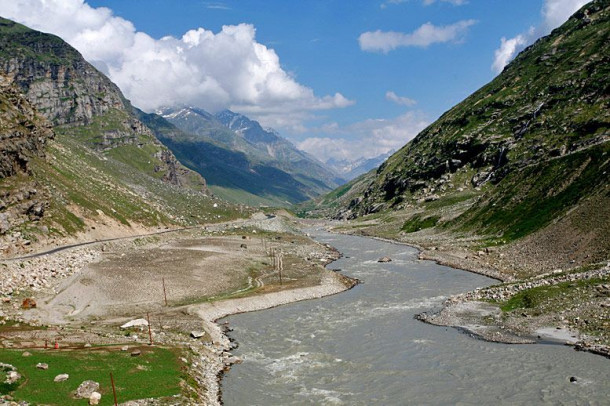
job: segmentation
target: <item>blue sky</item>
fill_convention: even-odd
[[[322,159],[370,157],[400,147],[445,111],[491,80],[513,54],[557,26],[587,0],[388,0],[370,1],[309,0],[297,1],[275,0],[208,1],[194,0],[0,0],[0,15],[14,19],[36,29],[57,34],[77,48],[92,63],[110,76],[136,105],[150,111],[162,105],[193,104],[211,111],[230,107],[275,128],[300,147]]]

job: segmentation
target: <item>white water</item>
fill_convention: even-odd
[[[437,307],[450,295],[494,283],[492,279],[438,265],[429,261],[418,261],[416,249],[360,237],[333,235],[318,231],[317,238],[338,248],[346,257],[332,264],[331,268],[342,269],[344,274],[362,279],[365,283],[347,292],[318,300],[297,303],[273,309],[228,317],[234,331],[232,335],[241,345],[234,353],[244,359],[244,363],[233,367],[222,381],[224,405],[525,405],[539,404],[560,405],[610,405],[610,360],[557,345],[507,345],[476,340],[454,329],[428,325],[413,319],[414,314]],[[381,256],[391,256],[391,263],[376,263]],[[577,383],[568,382],[571,376],[577,377]]]

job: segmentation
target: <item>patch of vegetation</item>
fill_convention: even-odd
[[[57,405],[83,405],[84,400],[73,398],[73,394],[82,381],[89,380],[100,382],[101,405],[113,405],[112,389],[109,375],[112,371],[117,391],[117,398],[119,402],[144,398],[173,396],[181,392],[180,380],[181,368],[178,350],[158,347],[141,347],[142,355],[133,358],[129,352],[123,352],[117,349],[101,348],[74,351],[30,350],[31,357],[22,357],[23,350],[0,349],[0,359],[16,367],[25,380],[18,388],[9,388],[4,394],[9,393],[18,401],[22,400],[34,404]],[[53,382],[54,377],[62,373],[69,373],[69,380],[62,382]],[[36,363],[48,363],[48,370],[36,369]]]
[[[560,310],[566,308],[567,299],[575,295],[581,297],[578,291],[589,290],[594,287],[608,282],[608,278],[582,280],[575,282],[563,282],[555,285],[547,286],[541,286],[521,291],[499,306],[503,312],[508,312],[520,309],[535,309],[541,312],[552,310]]]
[[[402,227],[401,230],[407,233],[412,233],[420,230],[429,228],[433,227],[437,225],[440,218],[439,216],[434,216],[422,217],[421,215],[417,214],[410,219],[405,222]]]

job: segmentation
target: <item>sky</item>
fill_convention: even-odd
[[[217,0],[0,0],[0,16],[12,19],[35,29],[60,36],[82,53],[85,58],[114,81],[135,106],[149,112],[167,106],[194,106],[214,112],[227,108],[259,121],[264,127],[272,127],[299,147],[321,160],[370,158],[400,148],[443,113],[494,78],[517,53],[564,22],[589,0]]]

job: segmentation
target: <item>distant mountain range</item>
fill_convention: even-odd
[[[348,181],[353,179],[378,167],[396,151],[393,150],[372,158],[360,158],[352,161],[344,159],[340,160],[340,159],[331,158],[324,163]]]
[[[214,114],[192,107],[160,109],[157,113],[179,130],[164,134],[158,134],[159,139],[173,151],[185,165],[205,176],[211,190],[219,196],[232,201],[256,205],[260,204],[278,206],[283,206],[304,201],[330,191],[345,181],[330,168],[296,147],[273,130],[264,130],[258,122],[245,116],[227,110]]]

